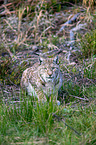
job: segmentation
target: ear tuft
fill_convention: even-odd
[[[53,60],[54,63],[59,64],[59,59],[57,55]]]
[[[44,60],[42,57],[39,57],[40,65],[41,65]]]

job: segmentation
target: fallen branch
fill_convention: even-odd
[[[85,24],[80,24],[75,27],[74,28],[70,30],[70,41],[72,41],[72,44],[75,40],[74,35],[74,32],[81,30],[79,29],[84,29],[85,27],[86,25],[87,27],[87,23],[83,23]]]
[[[76,22],[77,17],[81,14],[79,13],[78,13],[74,15],[71,19],[64,23],[62,27],[60,29],[56,34],[57,35],[64,30],[65,27],[69,25],[67,24],[72,24],[75,20]]]

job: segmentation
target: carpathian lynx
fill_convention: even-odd
[[[39,100],[41,97],[42,96],[46,96],[50,97],[52,93],[53,94],[54,94],[56,100],[57,100],[58,92],[60,89],[62,85],[62,74],[60,70],[59,65],[58,56],[54,58],[41,58],[39,59],[40,63],[39,65],[39,63],[35,63],[32,67],[28,68],[23,72],[21,80],[21,88],[26,89],[29,95],[32,96],[33,94],[33,96],[38,98]]]

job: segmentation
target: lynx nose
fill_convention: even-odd
[[[47,72],[50,77],[52,75],[52,71],[51,70],[47,70],[49,71]]]

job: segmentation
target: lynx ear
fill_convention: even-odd
[[[59,59],[57,55],[53,60],[54,63],[59,64]]]
[[[42,57],[39,57],[40,65],[41,65],[44,60]]]

